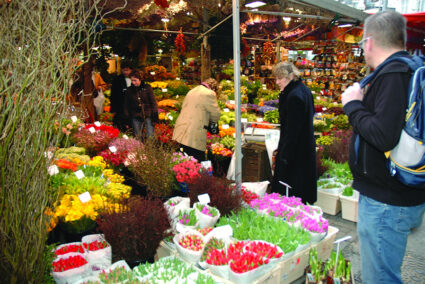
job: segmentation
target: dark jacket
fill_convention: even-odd
[[[397,145],[403,128],[407,105],[408,87],[411,72],[406,64],[399,62],[392,62],[385,66],[370,83],[367,88],[363,101],[352,101],[345,105],[344,109],[348,116],[350,123],[353,127],[354,134],[350,146],[349,164],[353,175],[353,187],[362,194],[380,202],[396,206],[415,206],[425,202],[425,191],[411,188],[401,183],[395,178],[391,176],[386,166],[387,160],[384,153],[392,149]],[[358,155],[355,152],[355,139],[357,133],[359,137]],[[390,57],[401,56],[408,56],[408,52],[396,52]]]
[[[111,90],[111,99],[110,97],[111,105],[111,113],[115,113],[119,116],[123,116],[125,94],[127,90],[127,86],[125,78],[126,77],[122,74],[116,77],[115,77],[112,83]]]
[[[158,122],[158,109],[156,101],[153,92],[152,87],[148,84],[142,82],[140,86],[138,87],[132,85],[128,89],[125,98],[124,114],[130,118],[137,118],[144,119],[149,117],[154,123]]]
[[[279,100],[279,111],[281,128],[277,154],[275,164],[275,170],[272,185],[272,191],[285,194],[285,187],[278,182],[283,181],[292,187],[289,192],[289,195],[302,198],[303,202],[313,204],[317,199],[317,192],[316,153],[315,149],[316,145],[314,137],[313,124],[314,107],[313,98],[310,90],[300,81],[291,81],[280,95]]]

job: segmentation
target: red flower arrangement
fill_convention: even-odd
[[[75,163],[69,161],[65,159],[57,159],[59,160],[55,160],[54,162],[59,168],[67,170],[70,170],[74,172],[78,169],[78,165]]]
[[[89,129],[93,127],[96,131],[100,131],[105,132],[113,139],[113,138],[117,138],[119,134],[119,130],[113,127],[114,126],[109,126],[102,124],[99,126],[94,125],[96,124],[88,124],[84,126],[84,129]]]
[[[243,201],[248,204],[250,204],[251,201],[255,199],[257,199],[260,197],[257,194],[247,190],[243,188],[241,188]]]
[[[253,241],[255,242],[251,242],[246,245],[245,250],[248,251],[253,252],[263,257],[265,257],[269,259],[272,258],[280,258],[283,254],[283,252],[279,251],[276,245],[272,245],[264,242],[257,242]]]
[[[91,251],[95,251],[109,247],[108,243],[105,241],[97,241],[97,240],[92,242],[87,244],[88,243],[83,243],[84,248],[87,250]]]
[[[158,140],[165,144],[172,142],[173,129],[168,125],[160,123],[157,123],[155,126],[154,133]]]
[[[109,149],[107,149],[103,151],[98,154],[103,157],[106,162],[118,167],[118,166],[123,165],[125,160],[127,159],[128,153],[127,151],[119,152],[112,153]]]
[[[80,255],[74,255],[76,256],[71,256],[67,258],[62,258],[58,260],[53,262],[52,267],[53,265],[53,271],[56,272],[61,272],[80,267],[88,263],[86,259],[85,259]]]
[[[183,35],[182,30],[180,30],[180,32],[177,36],[175,40],[175,42],[176,50],[179,56],[183,56],[185,52],[186,48],[184,37],[184,33]]]
[[[63,246],[55,251],[55,256],[63,255],[69,253],[74,253],[72,252],[79,253],[84,253],[84,250],[82,245],[70,244],[71,245],[67,245]]]
[[[221,266],[223,265],[227,265],[229,260],[225,251],[224,250],[220,250],[214,249],[210,251],[208,256],[207,257],[206,262],[211,265]]]
[[[176,178],[176,180],[180,183],[193,183],[200,175],[200,171],[202,167],[200,163],[190,160],[188,160],[173,166],[173,170],[175,174]]]
[[[230,261],[230,268],[233,272],[238,273],[244,273],[252,270],[257,268],[262,265],[267,264],[268,264],[269,260],[258,254],[251,252],[244,252],[238,256],[236,255]]]

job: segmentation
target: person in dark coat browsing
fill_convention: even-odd
[[[301,198],[303,202],[313,204],[317,199],[316,146],[313,127],[314,104],[311,92],[299,79],[300,72],[292,63],[286,62],[281,62],[274,66],[273,73],[276,79],[276,83],[279,87],[281,91],[279,98],[280,137],[275,162],[274,176],[272,182],[272,191],[277,193],[286,194],[286,187],[279,182],[284,182],[290,186],[289,195]]]
[[[148,138],[154,135],[154,127],[157,122],[158,124],[158,109],[156,100],[151,86],[143,81],[139,71],[133,71],[130,75],[130,77],[132,84],[128,89],[125,97],[124,110],[125,117],[131,118],[131,120],[135,135],[143,141],[146,136]],[[146,135],[142,134],[146,129]]]

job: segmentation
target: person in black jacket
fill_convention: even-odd
[[[133,85],[128,88],[125,98],[124,109],[125,116],[130,118],[131,120],[135,135],[143,141],[145,136],[142,131],[146,130],[146,137],[148,138],[154,135],[154,126],[159,120],[157,103],[151,86],[143,81],[139,71],[134,71],[130,74],[130,78]]]
[[[299,79],[300,72],[292,63],[286,62],[282,62],[273,67],[273,73],[276,79],[276,83],[282,91],[279,96],[280,137],[275,162],[274,176],[272,182],[272,191],[286,195],[286,187],[279,182],[281,181],[292,187],[289,191],[289,195],[301,198],[303,202],[313,204],[317,199],[316,146],[313,127],[314,104],[311,91]]]
[[[124,115],[124,102],[127,88],[131,86],[131,81],[129,75],[133,70],[131,66],[128,62],[124,61],[121,64],[121,68],[122,74],[121,74],[114,78],[111,88],[111,95],[110,99],[111,103],[111,113],[114,113],[113,122],[114,126],[122,132],[126,132],[131,124],[128,120]]]
[[[409,80],[411,76],[408,66],[400,62],[392,62],[387,64],[385,60],[399,56],[410,56],[405,50],[406,36],[406,19],[400,14],[391,10],[374,14],[366,19],[364,27],[364,34],[361,43],[367,65],[375,69],[383,63],[383,67],[369,84],[365,90],[360,90],[360,85],[356,83],[345,91],[342,96],[342,101],[344,108],[354,132],[350,147],[349,165],[353,175],[353,187],[360,192],[357,227],[360,243],[362,283],[402,283],[401,276],[401,267],[405,252],[407,237],[412,228],[419,226],[422,222],[425,209],[425,191],[406,186],[390,175],[389,171],[386,166],[387,160],[385,154],[397,145],[403,128],[406,111]]]

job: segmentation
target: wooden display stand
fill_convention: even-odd
[[[271,180],[272,174],[269,160],[266,147],[264,144],[254,143],[247,143],[242,146],[242,182],[256,182],[268,180]]]

